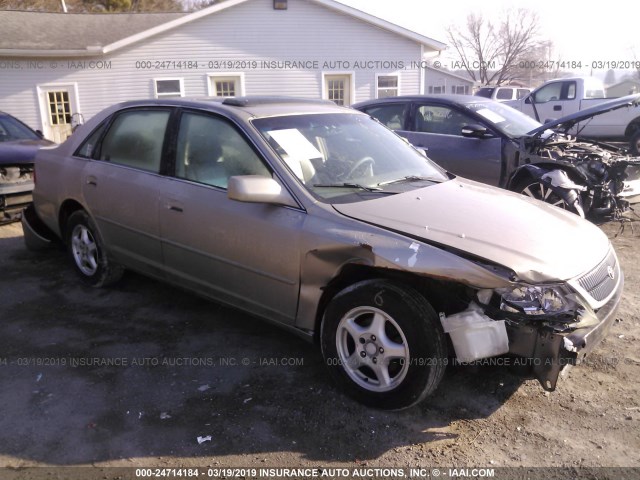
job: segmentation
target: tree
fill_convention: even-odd
[[[532,73],[522,66],[538,66],[539,56],[548,54],[548,49],[539,39],[539,22],[537,14],[527,9],[511,9],[506,11],[497,23],[486,20],[480,12],[468,15],[464,28],[452,26],[447,29],[448,38],[461,60],[461,65],[474,80],[486,85],[491,84],[497,85],[516,80],[529,81]]]
[[[108,13],[125,12],[139,13],[140,12],[179,12],[183,11],[183,3],[179,0],[64,0],[69,13],[95,13],[104,12]],[[60,0],[0,0],[0,10],[21,10],[47,12],[62,12],[62,4]]]

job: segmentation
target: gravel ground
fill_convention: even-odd
[[[26,466],[223,467],[374,467],[489,466],[640,467],[640,354],[636,342],[640,336],[640,269],[638,260],[640,227],[633,233],[629,226],[614,239],[620,224],[612,223],[602,227],[614,243],[626,275],[624,299],[608,337],[583,365],[572,368],[552,393],[545,393],[536,381],[521,378],[511,368],[496,366],[450,366],[437,393],[419,406],[394,414],[363,407],[337,391],[325,370],[319,350],[297,338],[252,317],[132,273],[111,289],[99,290],[81,286],[64,251],[54,249],[37,255],[24,249],[20,224],[0,226],[0,385],[0,464],[19,478],[35,478]]]

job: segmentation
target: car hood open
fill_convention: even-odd
[[[528,133],[528,135],[533,136],[541,133],[549,129],[554,130],[559,129],[567,131],[575,125],[580,122],[591,118],[620,108],[629,107],[637,107],[640,103],[640,93],[605,101],[594,106],[546,123]],[[640,108],[638,113],[640,114]]]
[[[347,216],[433,244],[453,248],[504,266],[514,271],[522,281],[535,282],[565,281],[588,271],[604,258],[609,248],[609,241],[600,229],[576,215],[527,197],[464,179],[457,179],[408,192],[357,203],[332,205],[337,211]]]

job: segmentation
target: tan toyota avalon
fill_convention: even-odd
[[[344,390],[366,404],[391,409],[410,407],[435,391],[450,361],[471,362],[506,354],[522,361],[547,390],[554,390],[560,371],[593,349],[607,333],[622,294],[623,276],[610,241],[598,228],[575,215],[539,201],[450,175],[370,116],[326,102],[283,98],[247,97],[221,101],[153,100],[119,104],[96,115],[60,146],[42,149],[36,159],[35,209],[28,209],[23,218],[26,244],[34,247],[56,236],[65,242],[77,273],[86,283],[98,287],[115,282],[127,268],[174,284],[267,319],[320,345],[326,364]]]

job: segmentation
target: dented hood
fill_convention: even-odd
[[[513,270],[521,280],[531,282],[547,282],[568,280],[591,269],[605,257],[609,248],[609,240],[600,229],[576,215],[521,195],[463,179],[457,179],[408,192],[357,203],[333,205],[342,214],[431,243],[448,246],[502,265]]]

